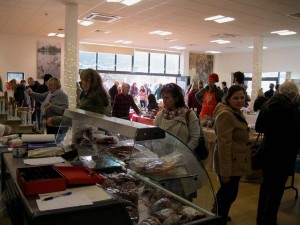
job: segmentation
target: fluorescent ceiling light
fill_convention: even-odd
[[[247,48],[253,49],[254,47],[255,46],[250,46]],[[269,47],[263,46],[263,49],[267,49]]]
[[[173,46],[169,48],[174,49],[180,50],[187,49],[185,47],[177,46]]]
[[[57,34],[55,33],[48,33],[48,36],[55,36]]]
[[[209,21],[214,20],[224,18],[224,16],[220,15],[215,16],[206,18],[204,19],[207,21]]]
[[[205,53],[218,54],[222,53],[221,52],[217,51],[205,51]]]
[[[130,6],[137,3],[141,1],[142,0],[124,0],[122,1],[121,2],[121,3],[126,5],[129,6]]]
[[[116,42],[115,40],[115,43],[119,43],[128,44],[132,43],[132,41],[121,40],[117,40]]]
[[[65,38],[65,34],[58,34],[55,36],[63,38],[64,36]]]
[[[297,32],[286,30],[281,30],[279,31],[275,31],[271,32],[272,34],[285,35],[290,35],[297,34]]]
[[[218,23],[223,23],[228,22],[236,20],[235,19],[231,17],[224,17],[224,18],[213,20]]]
[[[120,3],[124,4],[128,6],[130,6],[137,3],[141,1],[142,0],[105,0],[108,2]]]
[[[155,31],[149,32],[149,34],[154,34],[164,36],[172,34],[172,32],[157,30]]]
[[[209,41],[213,43],[224,44],[231,43],[231,41],[219,39],[217,40]]]
[[[78,23],[81,25],[85,26],[89,26],[93,24],[95,22],[84,20],[78,20]]]
[[[210,17],[203,19],[206,21],[213,21],[219,23],[223,23],[228,22],[236,20],[235,19],[231,17],[227,17],[222,15],[218,15],[216,16]]]

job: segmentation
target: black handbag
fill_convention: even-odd
[[[252,170],[261,170],[262,168],[262,149],[261,142],[263,134],[261,133],[259,133],[254,143],[250,146],[251,156],[252,154],[251,161],[251,166]]]
[[[201,123],[199,124],[200,130],[200,135],[198,145],[195,149],[196,150],[194,150],[197,155],[201,160],[205,160],[208,156],[208,150],[206,145],[206,141],[204,135]]]
[[[208,156],[208,150],[206,144],[206,142],[202,128],[201,122],[200,124],[199,122],[200,132],[200,136],[199,138],[197,147],[193,150],[200,159],[201,160],[205,160]],[[186,114],[186,121],[188,127],[189,119],[189,115],[191,111],[192,110],[188,110]]]

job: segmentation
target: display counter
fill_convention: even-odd
[[[112,196],[111,200],[96,202],[91,206],[83,206],[63,209],[40,211],[37,207],[36,202],[37,196],[24,196],[16,181],[15,168],[25,167],[21,158],[13,158],[10,152],[2,155],[2,173],[5,174],[2,184],[5,200],[9,213],[16,224],[119,224],[146,224],[142,222],[154,217],[162,223],[167,220],[173,219],[173,224],[198,224],[215,225],[220,224],[221,219],[212,209],[216,202],[214,191],[208,175],[200,159],[197,158],[196,154],[177,138],[160,128],[130,121],[101,115],[77,109],[78,110],[65,110],[56,140],[58,146],[75,148],[79,155],[80,162],[84,165],[99,173],[105,178],[105,182],[100,186]],[[166,217],[166,210],[171,214]]]

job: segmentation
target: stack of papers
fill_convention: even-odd
[[[95,202],[100,201],[111,199],[112,197],[105,192],[102,188],[96,185],[91,185],[93,186],[87,186],[74,188],[70,188],[64,191],[42,194],[39,195],[40,199],[37,199],[37,204],[40,211],[57,209],[69,207],[73,207],[85,205],[92,205],[94,201]],[[43,199],[50,197],[54,197],[52,196],[59,196],[47,201],[43,201]],[[70,192],[73,194],[69,195],[69,194],[64,196],[63,194]]]

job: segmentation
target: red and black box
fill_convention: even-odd
[[[62,167],[49,165],[49,166],[28,167],[22,168],[18,168],[16,172],[17,176],[17,180],[20,187],[25,195],[30,195],[61,191],[65,190],[68,185],[83,185],[90,184],[103,183],[104,179],[101,175],[86,167]]]

